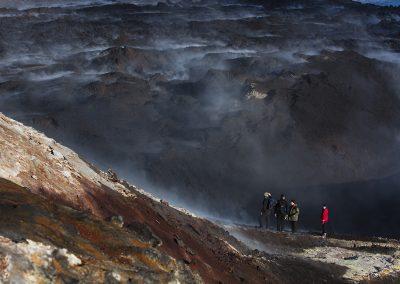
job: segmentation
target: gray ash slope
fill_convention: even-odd
[[[105,167],[111,167],[152,191],[179,202],[231,218],[245,218],[256,215],[255,200],[266,189],[275,193],[287,192],[306,205],[305,211],[316,210],[321,202],[335,203],[335,214],[344,217],[357,211],[357,203],[374,204],[379,200],[379,206],[366,207],[372,216],[389,224],[398,224],[399,216],[389,201],[400,197],[396,182],[388,186],[374,186],[372,198],[365,200],[351,196],[364,196],[364,187],[352,183],[381,179],[398,174],[400,169],[399,131],[400,127],[399,77],[400,51],[400,9],[365,5],[346,0],[296,1],[80,1],[64,0],[60,1],[3,1],[0,7],[0,111],[38,129],[72,147],[92,161]],[[399,229],[373,222],[367,223],[362,215],[354,223],[360,223],[359,227],[344,223],[336,225],[337,230],[351,232],[399,234]],[[304,225],[312,225],[317,217],[310,216],[302,220]]]

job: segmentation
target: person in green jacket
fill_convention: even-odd
[[[300,209],[299,209],[295,200],[292,200],[290,204],[288,219],[291,225],[291,229],[292,233],[295,233],[297,228],[297,224],[300,212]]]

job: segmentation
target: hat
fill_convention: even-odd
[[[264,195],[266,197],[268,197],[272,195],[268,192],[265,192]]]

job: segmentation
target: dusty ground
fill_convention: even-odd
[[[323,184],[322,193],[329,190],[325,185],[382,178],[400,171],[400,152],[398,140],[400,131],[399,72],[399,50],[400,10],[396,8],[366,6],[347,0],[204,0],[198,1],[114,0],[40,0],[4,1],[0,2],[0,111],[57,139],[105,169],[112,167],[125,177],[167,197],[231,217],[256,214],[254,202],[267,186],[277,194],[290,189],[301,197],[307,194],[309,186]],[[370,190],[371,199],[390,203],[399,192],[389,186]],[[392,232],[398,229],[398,214],[382,212],[381,206],[369,207],[373,215],[387,219]],[[352,230],[361,218],[356,222],[347,222],[345,217],[337,225],[344,230]],[[319,198],[334,202],[342,196],[341,191]],[[369,187],[349,185],[350,191],[365,192]],[[345,216],[350,207],[346,205],[335,211]],[[382,229],[378,224],[370,224],[372,232]]]
[[[223,228],[203,218],[196,217],[183,210],[179,210],[118,178],[114,172],[104,173],[89,165],[73,152],[34,130],[0,114],[1,157],[0,186],[0,240],[1,266],[5,282],[22,281],[36,282],[45,281],[76,281],[91,282],[96,279],[106,282],[120,281],[124,282],[135,281],[192,283],[196,282],[215,283],[295,283],[300,278],[332,283],[340,281],[344,269],[337,265],[290,257],[279,257],[253,250],[234,238]]]
[[[340,283],[348,281],[377,281],[391,279],[396,280],[399,267],[399,242],[382,239],[371,239],[355,240],[335,237],[324,240],[317,236],[281,234],[240,226],[222,226],[191,214],[184,210],[171,207],[167,201],[160,200],[120,179],[111,171],[104,173],[89,165],[73,152],[34,130],[0,114],[1,155],[0,188],[0,268],[3,282],[21,281],[25,282],[56,281],[67,282],[74,281],[91,282],[95,279],[110,283],[136,281],[192,283],[196,282],[215,283],[298,283],[302,281],[318,283]]]
[[[293,234],[285,232],[280,233],[242,226],[225,226],[230,233],[253,249],[267,252],[269,254],[279,256],[292,256],[299,259],[309,259],[315,261],[339,265],[346,270],[342,277],[344,281],[358,282],[363,281],[367,282],[372,281],[376,281],[389,282],[396,279],[400,282],[400,242],[396,240],[373,238],[366,238],[331,236],[325,239],[310,233],[303,233]]]

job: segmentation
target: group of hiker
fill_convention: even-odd
[[[275,200],[270,192],[265,192],[261,210],[260,215],[260,228],[269,228],[271,216],[275,216],[276,218],[277,231],[281,233],[284,229],[286,221],[289,221],[291,228],[291,233],[296,233],[298,220],[299,220],[300,210],[296,201],[297,200],[291,200],[289,205],[284,194],[282,194],[278,200]],[[326,238],[326,225],[329,220],[329,210],[326,205],[323,205],[321,215],[321,220],[322,236]]]

